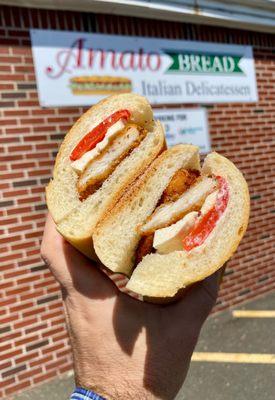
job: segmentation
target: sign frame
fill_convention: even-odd
[[[151,104],[181,104],[195,103],[204,104],[209,103],[254,102],[258,100],[256,77],[252,46],[172,39],[90,33],[69,31],[30,29],[32,48],[40,104],[45,107],[68,106],[87,106],[95,103],[110,93],[116,84],[119,90],[131,90],[147,97]]]

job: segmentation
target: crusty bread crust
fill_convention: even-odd
[[[152,110],[148,102],[144,97],[134,94],[122,94],[108,97],[84,113],[69,131],[64,140],[57,155],[53,175],[53,179],[46,188],[46,199],[49,210],[57,226],[58,231],[71,243],[82,252],[92,259],[96,259],[92,243],[92,233],[95,225],[105,211],[118,201],[126,187],[144,171],[165,146],[165,138],[163,129],[160,123],[154,122]],[[147,136],[135,150],[127,157],[120,164],[103,184],[101,188],[81,203],[76,187],[78,177],[71,167],[69,157],[71,152],[82,137],[107,116],[120,109],[128,109],[131,113],[130,122],[145,128],[148,132]]]
[[[216,227],[202,245],[188,252],[184,251],[178,251],[164,255],[156,254],[151,254],[145,257],[134,271],[127,285],[128,289],[143,296],[145,301],[161,303],[173,302],[175,297],[182,293],[185,288],[194,283],[203,279],[212,274],[222,266],[233,254],[236,250],[247,228],[249,216],[250,201],[247,183],[241,173],[230,161],[216,153],[211,153],[206,159],[201,173],[219,175],[225,178],[228,182],[230,195],[228,204]]]

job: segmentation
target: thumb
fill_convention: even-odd
[[[41,245],[41,255],[46,264],[48,265],[54,276],[61,286],[67,290],[76,290],[89,297],[96,293],[101,296],[116,294],[116,287],[108,277],[96,264],[96,263],[90,260],[78,251],[63,238],[56,229],[55,224],[50,214],[48,214],[45,225],[43,237]]]

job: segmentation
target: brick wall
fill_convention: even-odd
[[[29,35],[29,27],[140,35],[253,45],[257,74],[259,100],[257,104],[232,104],[208,105],[210,131],[213,148],[232,159],[243,171],[250,186],[252,210],[249,229],[235,257],[229,262],[216,309],[220,310],[271,290],[275,288],[275,273],[272,265],[275,251],[271,241],[274,230],[274,149],[275,144],[272,135],[275,125],[275,81],[274,36],[266,34],[187,24],[145,20],[123,17],[2,7],[0,14],[0,86],[1,126],[0,169],[1,179],[0,220],[1,244],[0,267],[0,371],[2,375],[0,381],[0,398],[7,397],[16,392],[65,372],[71,368],[70,350],[63,317],[59,288],[39,257],[39,247],[46,211],[44,199],[44,187],[51,175],[51,170],[58,147],[66,131],[82,112],[84,108],[55,108],[43,109],[39,107]]]

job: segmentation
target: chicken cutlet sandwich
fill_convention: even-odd
[[[61,146],[57,156],[53,173],[53,178],[46,189],[47,205],[59,232],[72,244],[90,258],[95,258],[92,242],[93,230],[103,213],[116,203],[126,187],[136,179],[164,149],[166,145],[162,126],[159,121],[154,121],[151,107],[144,97],[133,94],[122,94],[112,96],[100,102],[84,113],[67,134]]]
[[[117,93],[124,93],[131,92],[131,80],[127,78],[123,77],[105,76],[82,76],[71,78],[70,83],[70,87],[74,95],[85,95],[98,94],[107,95]]]
[[[249,216],[249,194],[246,181],[234,164],[224,157],[214,152],[207,156],[201,169],[198,148],[191,145],[177,145],[163,152],[129,190],[123,196],[113,209],[111,213],[107,213],[97,226],[94,236],[94,243],[96,254],[104,265],[112,271],[126,274],[129,278],[126,288],[142,296],[146,301],[167,302],[174,300],[188,286],[209,276],[221,267],[233,254],[246,230]]]

